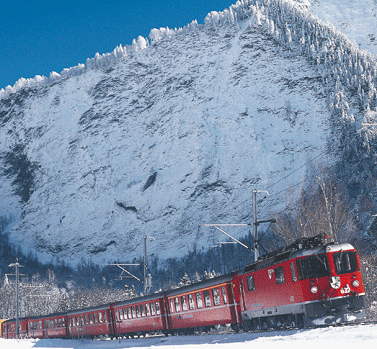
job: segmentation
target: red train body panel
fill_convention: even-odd
[[[37,317],[32,317],[27,319],[27,332],[29,337],[36,338],[66,338],[68,334],[67,331],[67,318],[66,314],[61,313],[59,314],[55,314]]]
[[[1,326],[2,326],[2,337],[8,339],[16,338],[16,321],[17,320],[13,319],[12,320],[8,320],[3,322]],[[20,338],[25,338],[28,336],[27,327],[27,318],[20,318],[19,321],[19,334]]]
[[[236,330],[242,327],[246,330],[257,330],[271,328],[311,326],[342,322],[365,317],[365,293],[361,275],[359,257],[351,244],[325,243],[325,236],[322,234],[311,238],[301,239],[283,249],[261,257],[258,261],[246,266],[244,270],[166,292],[105,305],[45,316],[19,319],[20,337],[47,338],[65,338],[107,336],[130,336],[151,333],[191,332],[196,329],[207,329],[216,325],[229,324]],[[2,322],[2,338],[16,338],[16,319]]]
[[[44,319],[47,319],[47,317],[34,317],[32,318],[28,318],[27,323],[27,331],[28,337],[35,338],[45,338],[46,331],[45,330],[45,323]],[[51,317],[55,317],[52,314]]]
[[[116,334],[127,335],[132,335],[140,333],[157,332],[164,332],[168,329],[167,325],[164,301],[164,294],[160,293],[136,299],[133,299],[122,302],[116,303],[111,307],[112,316],[115,321],[114,331]]]
[[[208,280],[172,291],[167,293],[166,298],[169,327],[172,330],[206,327],[215,325],[228,324],[236,325],[240,324],[239,308],[239,304],[233,290],[235,281],[237,277],[236,272],[228,275],[213,279]]]
[[[114,332],[113,327],[113,321],[111,317],[110,309],[111,305],[105,305],[101,306],[72,311],[67,313],[67,333],[69,337],[75,337],[77,338],[86,337],[90,338],[98,336],[105,336],[110,335]]]

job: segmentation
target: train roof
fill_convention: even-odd
[[[328,252],[337,252],[349,250],[355,249],[354,248],[351,244],[347,243],[338,244],[336,243],[330,243],[319,247],[306,250],[301,250],[295,251],[291,253],[290,258],[294,258],[306,256]]]
[[[52,318],[64,316],[66,315],[66,312],[60,312],[58,313],[53,313],[44,315],[28,317],[27,320],[37,320],[41,319]]]
[[[107,304],[90,307],[72,310],[71,311],[67,311],[66,314],[69,315],[67,316],[80,314],[93,312],[97,311],[110,309],[111,307],[115,302],[111,302],[113,303],[107,303]],[[52,317],[55,314],[51,314]]]
[[[231,273],[221,276],[195,283],[182,287],[167,292],[168,297],[169,296],[173,296],[184,293],[191,292],[208,287],[216,286],[216,285],[231,281],[233,278],[237,273],[238,272],[231,272]]]
[[[334,252],[343,250],[350,250],[354,248],[351,244],[345,243],[339,244],[334,242],[326,243],[327,235],[323,234],[319,234],[319,235],[307,238],[299,239],[289,245],[260,257],[257,261],[247,265],[244,270],[244,273],[260,270],[282,262],[289,259],[327,252]]]
[[[139,303],[157,300],[157,299],[162,298],[163,298],[166,292],[158,292],[160,293],[155,293],[153,294],[135,298],[130,299],[114,303],[113,306],[114,307],[122,306]]]
[[[1,320],[2,322],[2,324],[15,322],[18,321],[14,318],[15,319],[11,319]],[[28,320],[29,317],[21,317],[23,318],[19,318],[19,322]]]

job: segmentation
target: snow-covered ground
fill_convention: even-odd
[[[302,330],[282,331],[258,333],[254,334],[250,333],[234,334],[221,334],[201,336],[187,336],[146,338],[129,340],[121,340],[120,344],[117,340],[110,341],[72,340],[53,340],[49,339],[39,340],[8,340],[0,339],[0,349],[7,349],[51,348],[98,349],[151,348],[172,349],[179,348],[192,349],[196,348],[221,349],[233,349],[236,345],[238,349],[257,349],[261,348],[266,349],[276,345],[279,349],[282,348],[355,348],[361,349],[368,348],[375,348],[377,341],[377,325],[364,325],[340,327],[332,327],[309,330]]]

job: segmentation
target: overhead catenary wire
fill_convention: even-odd
[[[292,175],[296,172],[305,167],[312,162],[321,156],[325,154],[326,151],[324,150],[319,154],[305,163],[288,174],[272,184],[267,187],[266,190],[268,190],[272,187],[284,180],[288,178],[288,177]],[[303,182],[296,184],[298,185],[302,183]],[[287,190],[291,188],[286,189]],[[275,193],[274,195],[276,195]]]

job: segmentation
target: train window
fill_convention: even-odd
[[[151,314],[153,317],[156,313],[155,312],[155,305],[153,302],[151,304],[150,302]]]
[[[275,268],[274,271],[276,282],[276,284],[283,284],[285,282],[284,271],[282,266]]]
[[[128,319],[131,319],[132,317],[131,308],[128,307],[127,310],[127,315]]]
[[[213,301],[215,306],[220,305],[221,301],[220,302],[220,297],[218,288],[216,288],[212,289],[212,291]]]
[[[76,316],[76,326],[79,326],[79,318],[80,317]]]
[[[297,281],[297,277],[295,269],[294,262],[291,262],[290,265],[291,273],[293,282],[296,282]]]
[[[150,310],[150,305],[149,304],[145,304],[146,314],[146,316],[150,316],[151,315]]]
[[[196,294],[197,307],[200,308],[204,307],[203,306],[203,303],[201,294],[202,293],[198,292]]]
[[[98,315],[99,322],[102,323],[103,322],[102,313],[103,312],[99,312]]]
[[[141,316],[140,311],[140,306],[138,305],[136,305],[136,316],[139,317]]]
[[[65,320],[66,319],[62,318],[62,327],[65,327]]]
[[[222,291],[224,304],[227,304],[227,299],[226,290],[225,286],[222,286]]]
[[[104,322],[107,323],[107,314],[108,313],[104,312]]]
[[[251,291],[255,290],[255,283],[253,275],[249,275],[248,277],[247,275],[247,283],[248,291]]]
[[[58,326],[58,321],[56,318],[54,321],[54,327],[57,328]]]
[[[160,315],[160,306],[159,302],[154,303],[156,304],[156,314],[159,315]]]
[[[97,313],[94,313],[94,323],[97,324],[98,322],[98,317]]]
[[[179,299],[177,296],[174,300],[175,304],[175,308],[176,312],[180,312],[180,306]]]
[[[307,257],[303,259],[297,259],[296,262],[298,272],[299,280],[303,280],[307,278],[311,279],[328,276],[330,275],[328,264],[328,260],[326,255],[322,254],[319,255],[315,254],[315,255]]]
[[[350,251],[346,252],[342,251],[338,253],[334,253],[333,258],[335,266],[336,272],[338,274],[350,273],[356,271],[357,267],[356,258],[355,259],[355,254]]]
[[[145,312],[145,308],[144,304],[142,304],[140,305],[141,311],[141,316],[144,317],[145,317],[146,313]]]
[[[89,323],[92,324],[93,324],[93,318],[92,314],[89,314]],[[119,312],[118,314],[118,320],[119,318]]]
[[[134,306],[131,307],[132,314],[132,318],[136,318],[136,311]]]
[[[174,306],[173,299],[170,299],[170,305],[171,313],[174,313]]]
[[[205,306],[208,307],[212,306],[211,305],[211,300],[209,292],[209,290],[205,290],[203,293],[205,302]]]
[[[191,310],[195,308],[195,306],[193,294],[189,294],[188,296],[189,308]]]
[[[187,311],[188,309],[187,305],[186,296],[181,296],[182,309],[183,311]]]
[[[119,320],[123,320],[123,314],[122,309],[118,309],[118,318]]]

